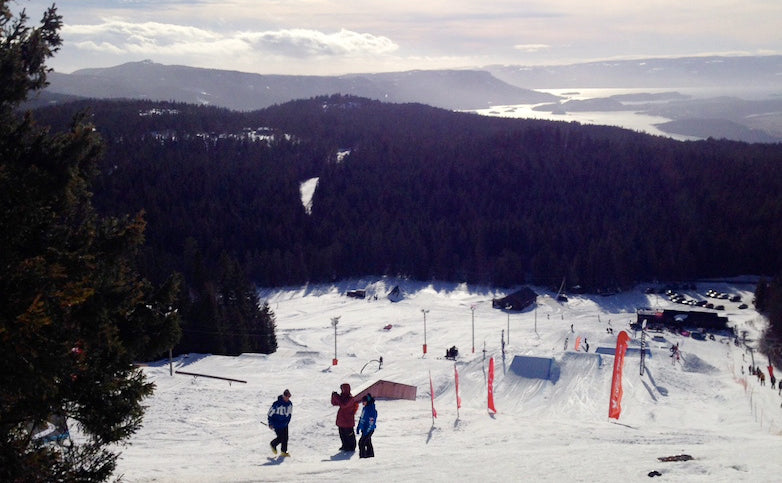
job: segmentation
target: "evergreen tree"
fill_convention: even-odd
[[[77,118],[68,132],[54,135],[37,126],[29,113],[22,115],[16,110],[22,101],[46,85],[46,60],[58,50],[62,20],[53,6],[46,11],[39,27],[30,27],[25,12],[13,16],[7,1],[0,0],[0,368],[0,481],[99,481],[108,479],[116,466],[115,447],[139,429],[143,414],[142,400],[154,390],[132,361],[151,356],[173,345],[178,337],[176,309],[172,305],[178,282],[173,278],[156,292],[134,270],[133,261],[143,238],[145,223],[141,217],[98,218],[91,204],[90,184],[103,146],[94,128]],[[38,435],[54,421],[77,425],[84,438],[64,444],[45,443]]]
[[[770,281],[763,279],[759,281],[755,294],[755,305],[757,310],[764,314],[768,318],[769,324],[760,343],[761,351],[767,355],[771,363],[778,367],[782,364],[782,277],[776,277]]]

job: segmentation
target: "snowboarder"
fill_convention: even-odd
[[[364,406],[361,413],[357,427],[357,432],[361,435],[358,443],[359,447],[359,458],[370,458],[374,457],[374,451],[371,439],[376,426],[377,416],[377,411],[375,407],[375,400],[371,394],[366,394],[362,400]]]
[[[452,347],[446,350],[446,359],[452,360],[456,360],[458,356],[458,350],[456,346],[452,346]]]
[[[337,414],[336,423],[338,427],[341,443],[340,451],[355,451],[356,445],[356,439],[354,430],[355,422],[355,417],[358,407],[358,403],[351,394],[351,389],[349,383],[343,383],[340,387],[341,392],[339,395],[335,390],[331,396],[331,404],[339,407]]]
[[[276,437],[269,443],[274,455],[278,454],[277,445],[280,445],[281,457],[287,457],[291,455],[288,452],[288,427],[292,414],[291,392],[286,388],[281,396],[280,394],[277,399],[271,406],[268,412],[268,427],[276,432]]]

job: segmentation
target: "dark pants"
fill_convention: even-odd
[[[369,458],[374,457],[374,451],[371,439],[374,429],[373,431],[365,432],[361,437],[358,442],[359,448],[359,454],[360,458]]]
[[[288,427],[286,426],[282,428],[274,428],[277,437],[271,441],[271,445],[276,448],[279,443],[281,451],[287,453],[288,445]]]
[[[356,439],[354,431],[352,427],[347,428],[339,427],[339,433],[342,445],[340,450],[349,451],[355,451],[356,447]]]

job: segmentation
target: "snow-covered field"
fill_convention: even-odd
[[[173,369],[244,380],[246,384],[169,373],[168,360],[151,364],[143,370],[158,387],[148,403],[144,427],[123,450],[117,473],[127,481],[203,482],[226,481],[485,481],[499,478],[512,481],[642,481],[654,470],[666,481],[779,481],[782,477],[782,396],[746,373],[752,358],[765,370],[769,361],[724,337],[702,341],[664,332],[665,342],[653,342],[643,377],[637,352],[625,356],[621,418],[608,420],[608,405],[614,356],[594,353],[599,348],[614,348],[619,330],[627,330],[636,349],[639,342],[629,325],[638,307],[683,308],[662,297],[638,290],[610,296],[571,296],[568,302],[556,302],[553,294],[537,287],[538,304],[518,314],[492,309],[491,299],[508,293],[487,288],[444,283],[425,284],[386,280],[356,280],[332,286],[311,286],[261,292],[277,316],[278,351],[271,355],[247,354],[236,357],[191,354],[174,360]],[[344,382],[351,384],[354,394],[380,379],[417,386],[417,400],[379,400],[374,459],[347,458],[337,450],[340,446],[330,394]],[[290,429],[289,459],[273,459],[268,442],[275,436],[264,424],[269,406],[286,387],[292,392],[293,414]],[[509,369],[515,354],[554,359],[561,371],[557,381],[522,378]],[[765,320],[751,308],[739,311],[737,303],[726,302],[724,315],[755,344]],[[702,283],[687,295],[700,300],[709,288],[740,295],[749,304],[755,286],[737,283]],[[497,414],[487,411],[487,372],[490,357],[495,358],[494,398]],[[444,358],[447,347],[458,346],[459,393],[463,405],[457,410],[453,362]],[[405,297],[393,303],[385,296],[397,282]],[[348,289],[367,289],[367,300],[345,297]],[[691,454],[691,461],[661,462],[657,457]],[[674,365],[668,348],[678,342],[682,361]],[[437,417],[432,416],[430,373]],[[575,338],[582,337],[582,350],[574,351]],[[584,338],[591,350],[584,353]]]

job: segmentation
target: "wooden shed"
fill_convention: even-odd
[[[521,311],[537,301],[537,295],[534,291],[527,287],[522,287],[521,289],[502,298],[492,300],[492,306],[493,308],[517,311]]]

